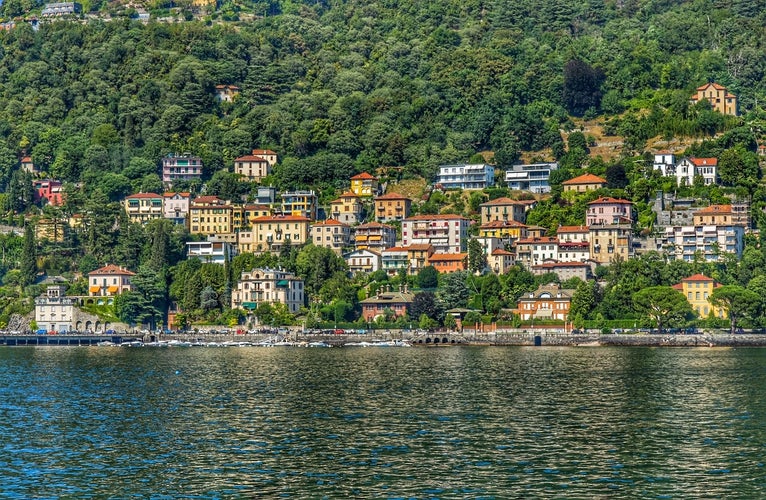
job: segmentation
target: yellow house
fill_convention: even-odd
[[[738,113],[737,100],[737,96],[728,92],[727,88],[716,83],[708,83],[697,88],[695,93],[691,98],[691,104],[695,104],[701,100],[707,100],[710,104],[713,110],[717,111],[723,114],[736,116]]]
[[[263,252],[277,252],[285,245],[297,246],[305,244],[309,239],[310,219],[302,216],[284,215],[257,217],[251,220],[251,231],[240,231],[238,235],[238,249],[239,253],[250,252],[256,253]]]
[[[526,225],[513,220],[496,220],[481,225],[479,231],[479,236],[483,238],[490,238],[488,237],[500,238],[506,240],[515,240],[527,238],[528,233]]]
[[[358,195],[351,191],[348,191],[335,200],[330,202],[330,217],[342,223],[352,225],[359,223],[362,220],[363,206]]]
[[[271,207],[265,205],[250,204],[246,205],[232,206],[233,226],[235,231],[251,227],[251,223],[254,218],[272,215]]]
[[[152,193],[139,193],[128,196],[124,199],[124,207],[130,221],[134,223],[139,223],[144,224],[150,220],[163,218],[164,214],[164,200],[163,195]]]
[[[202,196],[193,200],[190,205],[189,229],[191,234],[200,234],[208,236],[214,235],[229,234],[233,232],[233,208],[228,201],[222,200],[215,196]]]
[[[402,220],[410,216],[411,200],[404,196],[397,193],[388,193],[375,198],[374,204],[375,206],[375,217],[376,221],[382,222]]]
[[[506,197],[502,197],[480,204],[481,223],[484,224],[494,221],[504,221],[511,220],[524,223],[529,206],[528,203],[516,200]]]
[[[564,192],[574,191],[575,192],[580,193],[598,189],[605,187],[607,183],[606,179],[600,177],[590,173],[587,173],[568,180],[562,183]]]
[[[377,178],[366,172],[363,172],[350,178],[351,184],[351,191],[355,193],[357,196],[370,198],[374,196],[378,193],[379,186]]]
[[[680,283],[673,286],[674,289],[681,291],[696,313],[702,318],[706,318],[712,312],[715,317],[722,318],[726,317],[725,311],[717,307],[711,305],[709,298],[714,289],[721,286],[711,278],[700,274],[695,275],[682,279]]]

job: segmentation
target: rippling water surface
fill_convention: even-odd
[[[304,348],[154,349],[59,347],[51,348],[0,348],[0,497],[5,498],[349,498],[701,498],[766,498],[766,350],[611,348],[384,348],[308,349]]]

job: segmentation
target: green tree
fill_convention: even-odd
[[[23,287],[35,283],[37,272],[37,252],[35,239],[33,229],[31,224],[28,224],[25,228],[24,232],[23,249],[21,256],[21,261],[20,270],[21,274],[20,279],[20,283]]]
[[[667,327],[677,327],[682,325],[686,317],[692,313],[691,306],[683,295],[683,294],[669,286],[652,286],[639,291],[633,294],[633,302],[635,310],[656,323],[657,327],[660,332]]]
[[[480,274],[487,269],[487,257],[480,243],[477,239],[473,238],[468,241],[468,268],[471,273],[476,274]]]
[[[418,287],[425,290],[429,290],[434,289],[438,287],[438,271],[434,267],[429,265],[420,270],[417,275],[416,280]]]
[[[730,321],[730,333],[735,334],[740,320],[750,317],[757,313],[758,306],[762,299],[754,292],[738,285],[725,285],[714,289],[710,296],[709,301],[713,306],[718,307],[726,311]]]

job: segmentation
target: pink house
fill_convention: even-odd
[[[601,197],[589,203],[586,214],[586,225],[602,225],[628,223],[632,223],[632,202],[627,200],[608,197]]]
[[[61,206],[64,202],[64,194],[62,190],[62,184],[60,181],[47,179],[35,180],[33,183],[33,187],[35,191],[34,196],[36,202],[39,202],[44,199],[49,204],[53,206]]]

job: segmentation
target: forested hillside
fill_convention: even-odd
[[[570,115],[605,115],[612,130],[624,136],[631,151],[640,151],[647,137],[680,134],[703,136],[735,126],[705,109],[689,108],[688,97],[698,85],[715,80],[739,95],[741,111],[747,112],[766,99],[766,15],[756,0],[684,1],[447,0],[436,2],[394,1],[259,2],[238,6],[224,4],[222,9],[247,9],[269,15],[252,23],[142,23],[124,20],[44,23],[37,32],[23,22],[0,36],[0,184],[7,185],[23,150],[54,178],[85,182],[86,192],[99,186],[112,200],[142,187],[156,187],[158,160],[165,153],[187,151],[202,156],[209,177],[255,146],[276,149],[283,160],[275,181],[285,187],[345,181],[351,173],[388,165],[405,165],[408,173],[430,177],[440,162],[469,160],[476,152],[493,151],[496,163],[509,166],[522,150],[544,150],[559,157],[565,153],[559,129],[571,127]],[[217,103],[214,91],[215,84],[239,85],[241,93],[236,103]],[[14,4],[5,2],[6,15]]]

